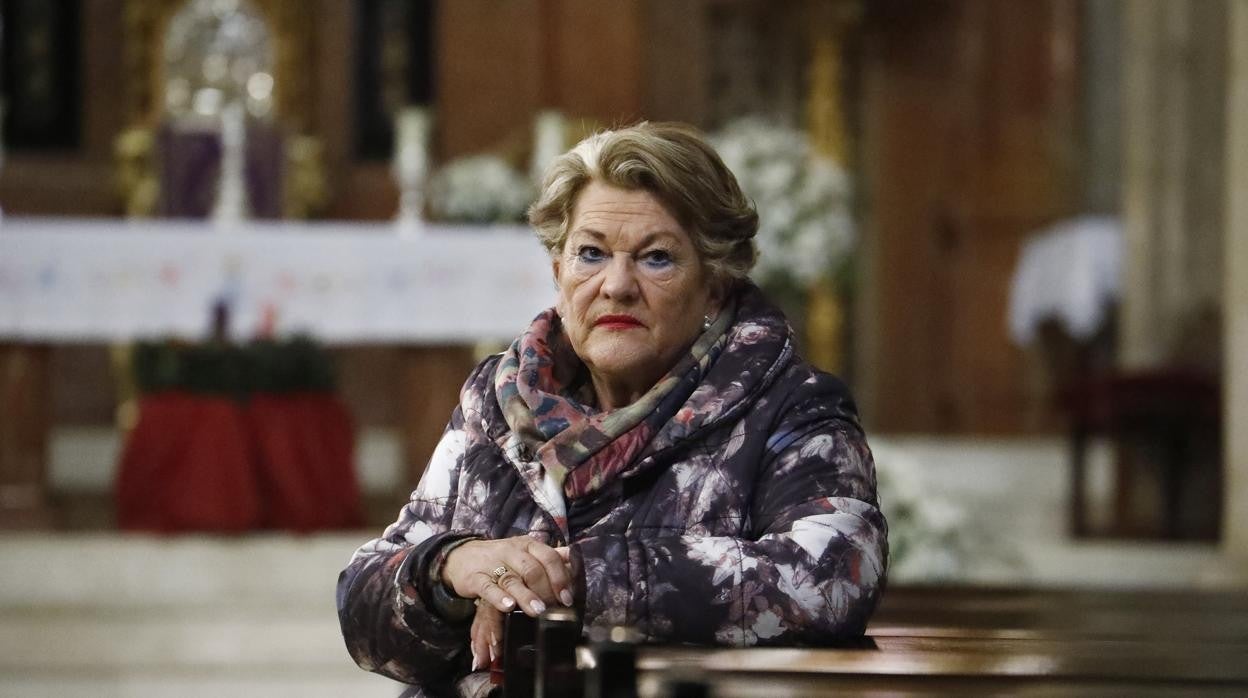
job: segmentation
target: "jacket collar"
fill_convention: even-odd
[[[792,332],[782,312],[767,300],[756,286],[748,284],[739,292],[735,319],[728,331],[728,339],[723,351],[707,371],[700,384],[620,477],[629,478],[650,470],[660,461],[653,456],[699,437],[701,433],[737,416],[749,409],[791,361],[793,354]],[[491,371],[483,371],[486,393],[479,413],[484,432],[498,445],[507,461],[516,469],[537,503],[552,516],[566,537],[566,506],[560,485],[547,476],[541,465],[508,427],[494,394]]]

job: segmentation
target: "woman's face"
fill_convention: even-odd
[[[580,192],[573,209],[569,233],[561,254],[554,261],[554,272],[559,288],[558,310],[572,347],[589,369],[602,399],[601,382],[629,388],[637,398],[665,375],[701,332],[705,314],[714,315],[719,305],[690,236],[654,196],[643,190],[628,190],[593,181]]]

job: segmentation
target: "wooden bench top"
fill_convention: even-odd
[[[640,650],[638,664],[643,695],[656,695],[664,679],[693,672],[713,684],[717,696],[776,695],[781,696],[866,695],[982,695],[998,693],[1048,695],[1248,695],[1248,592],[1210,592],[1054,591],[902,588],[888,591],[868,631],[876,649],[755,648],[729,649],[650,647]]]

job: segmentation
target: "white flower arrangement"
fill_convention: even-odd
[[[481,223],[522,221],[529,205],[536,196],[535,188],[524,175],[516,171],[501,157],[485,154],[460,158],[439,169],[430,180],[428,190],[430,210],[435,219],[448,221]]]
[[[878,499],[887,521],[890,552],[889,578],[902,583],[967,583],[979,580],[1026,579],[1032,577],[1028,564],[994,529],[988,527],[967,508],[966,502],[934,486],[930,474],[908,449],[877,440],[872,445],[876,467]]]
[[[856,237],[850,206],[850,180],[844,169],[831,159],[818,155],[803,132],[756,117],[747,117],[731,123],[712,136],[712,142],[748,197],[755,203],[760,219],[756,240],[761,254],[752,276],[761,284],[787,281],[801,288],[807,288],[821,279],[830,277],[847,261],[854,248]]]
[[[890,552],[890,576],[906,580],[945,580],[955,578],[962,572],[968,557],[965,538],[966,515],[955,503],[927,492],[921,485],[921,466],[903,451],[877,443],[872,446],[875,456],[878,494],[881,509],[888,523],[888,537]]]

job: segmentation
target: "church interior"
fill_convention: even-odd
[[[589,133],[642,120],[687,122],[708,136],[758,207],[760,260],[751,277],[785,310],[806,358],[850,385],[874,455],[891,551],[887,589],[867,631],[873,648],[744,655],[666,648],[639,655],[639,694],[667,696],[669,676],[696,670],[715,695],[949,694],[1234,695],[1248,691],[1248,125],[1248,1],[1242,0],[246,0],[2,0],[0,13],[0,696],[398,696],[402,685],[358,669],[344,650],[333,603],[336,577],[355,549],[391,523],[419,480],[471,369],[555,301],[548,259],[525,220],[545,165]]]

